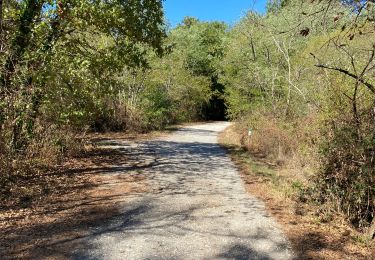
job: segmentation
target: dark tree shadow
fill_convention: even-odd
[[[256,260],[254,259],[261,260],[269,260],[273,258],[271,258],[265,254],[256,251],[246,246],[240,244],[236,244],[236,245],[231,246],[224,252],[217,256],[224,259],[243,260]]]

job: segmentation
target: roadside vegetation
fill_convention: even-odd
[[[296,167],[291,159],[288,163],[281,163],[274,159],[249,150],[241,144],[241,134],[240,125],[236,123],[228,128],[219,135],[219,142],[229,153],[233,161],[240,171],[246,190],[253,196],[257,197],[265,203],[267,211],[280,225],[284,233],[290,242],[296,257],[302,259],[371,259],[375,252],[374,243],[366,237],[366,235],[348,222],[345,215],[337,212],[332,214],[325,211],[328,206],[309,202],[305,199],[302,185],[299,176],[300,167]]]
[[[38,0],[18,1],[0,1],[1,54],[0,59],[0,195],[2,200],[20,197],[20,202],[44,194],[42,188],[35,189],[27,183],[51,170],[71,157],[80,155],[93,146],[87,143],[86,133],[98,131],[116,131],[145,132],[162,129],[172,124],[206,118],[224,115],[224,100],[211,102],[219,98],[220,90],[215,64],[224,55],[223,40],[227,27],[224,23],[202,23],[193,18],[187,18],[182,25],[170,31],[164,23],[162,1],[119,1],[114,3],[99,1],[42,1]],[[220,103],[221,114],[214,115],[216,103]]]
[[[266,14],[261,15],[250,11],[232,28],[221,22],[203,22],[189,16],[176,28],[167,28],[161,0],[101,1],[71,0],[54,1],[34,0],[20,1],[2,0],[0,6],[0,197],[2,201],[17,197],[15,204],[21,205],[37,196],[43,196],[52,189],[28,184],[44,176],[70,157],[77,157],[93,147],[87,143],[86,133],[99,131],[144,132],[162,129],[172,124],[200,120],[222,120],[226,118],[236,122],[231,141],[246,151],[247,159],[260,158],[269,166],[253,164],[252,172],[262,172],[292,200],[310,206],[326,221],[334,221],[338,215],[362,234],[366,243],[374,238],[375,230],[375,7],[374,1],[332,1],[269,0]],[[275,173],[275,169],[285,169],[285,184]]]
[[[367,239],[373,239],[375,228],[375,164],[374,78],[375,58],[374,4],[370,1],[318,1],[312,4],[299,1],[269,1],[267,14],[263,16],[249,12],[229,33],[227,56],[221,64],[224,70],[222,79],[226,87],[226,101],[229,117],[237,122],[241,146],[259,157],[271,159],[278,165],[284,165],[290,172],[290,186],[298,189],[294,193],[301,201],[315,205],[320,205],[319,209],[326,219],[332,219],[339,214],[344,216],[351,224],[367,234]]]

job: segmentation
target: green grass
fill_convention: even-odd
[[[241,162],[249,167],[250,171],[247,171],[246,174],[251,175],[255,177],[259,177],[266,181],[269,181],[276,185],[280,183],[280,178],[277,173],[277,170],[273,167],[266,163],[265,163],[263,159],[260,159],[251,154],[247,151],[241,148],[236,147],[238,148],[233,149],[232,147],[231,151],[235,158]]]

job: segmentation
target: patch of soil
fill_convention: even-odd
[[[286,196],[280,196],[280,193],[274,191],[274,185],[268,178],[254,172],[248,161],[244,160],[244,157],[249,158],[250,154],[242,149],[239,140],[238,134],[233,127],[228,127],[219,137],[219,143],[228,150],[232,159],[241,171],[241,175],[243,179],[248,192],[262,200],[266,205],[268,211],[280,225],[291,243],[297,259],[330,259],[334,260],[339,259],[375,259],[375,242],[362,243],[357,239],[361,236],[356,230],[351,227],[339,216],[326,223],[320,220],[316,213],[316,209],[312,206],[307,204],[299,203]],[[252,156],[253,162],[265,165],[263,157],[258,159]]]
[[[95,147],[90,151],[82,154],[79,158],[70,160],[53,171],[45,173],[37,179],[31,179],[21,185],[33,187],[32,182],[39,182],[39,187],[45,183],[46,190],[37,197],[33,197],[26,201],[16,201],[10,197],[2,201],[0,207],[0,259],[68,259],[73,257],[74,250],[83,246],[79,239],[90,235],[92,228],[112,220],[119,214],[118,209],[120,204],[126,202],[126,195],[130,193],[146,192],[148,188],[145,183],[145,177],[136,173],[113,173],[112,167],[120,165],[130,165],[135,162],[128,159],[125,154],[118,150]],[[111,135],[101,135],[101,138],[110,139]],[[118,134],[117,138],[127,138]]]

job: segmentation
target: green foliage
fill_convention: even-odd
[[[152,86],[147,89],[145,96],[145,98],[143,101],[142,107],[146,117],[146,123],[148,128],[152,128],[161,129],[170,124],[174,122],[169,121],[173,119],[172,115],[173,111],[173,101],[169,98],[167,89],[163,86]]]
[[[226,86],[226,102],[230,117],[255,130],[252,137],[243,137],[243,145],[253,152],[267,153],[277,158],[291,157],[296,158],[305,165],[314,166],[314,175],[306,176],[314,188],[312,192],[301,189],[312,197],[324,207],[331,207],[347,215],[348,219],[358,226],[367,226],[374,218],[375,213],[374,150],[374,104],[375,100],[374,77],[375,55],[373,21],[374,4],[369,1],[326,2],[322,1],[309,2],[297,1],[268,1],[268,13],[263,16],[250,12],[231,30],[228,43],[228,49],[221,64],[224,72],[221,80]]]
[[[162,54],[162,41],[165,34],[163,22],[162,1],[119,1],[112,3],[101,1],[52,1],[29,0],[6,5],[2,24],[6,29],[7,37],[2,47],[7,50],[1,57],[0,94],[2,102],[0,114],[2,130],[11,133],[7,142],[12,150],[23,150],[32,138],[36,120],[52,121],[57,124],[70,124],[82,126],[92,121],[91,117],[105,95],[111,93],[116,83],[113,75],[127,66],[146,66],[145,54],[148,47],[154,49],[158,54]]]
[[[335,205],[336,210],[346,213],[349,219],[359,226],[367,226],[374,218],[375,211],[374,154],[375,55],[374,34],[374,1],[330,1],[268,0],[266,15],[250,12],[232,28],[220,22],[203,22],[188,16],[179,26],[166,32],[161,0],[96,1],[80,0],[11,0],[1,3],[0,80],[0,169],[11,169],[2,175],[7,180],[11,179],[10,171],[17,171],[12,162],[26,156],[33,162],[48,157],[43,153],[36,154],[29,150],[33,147],[42,150],[49,146],[57,157],[66,154],[73,145],[64,135],[64,131],[71,134],[88,130],[145,131],[162,128],[169,124],[200,119],[222,119],[226,105],[229,118],[242,121],[242,127],[255,129],[253,137],[243,136],[243,145],[249,149],[275,158],[279,163],[287,157],[299,157],[301,161],[315,169],[313,193],[303,189],[299,180],[293,181],[292,188],[311,195],[314,200],[325,205]],[[54,129],[58,134],[49,133],[47,129]]]

